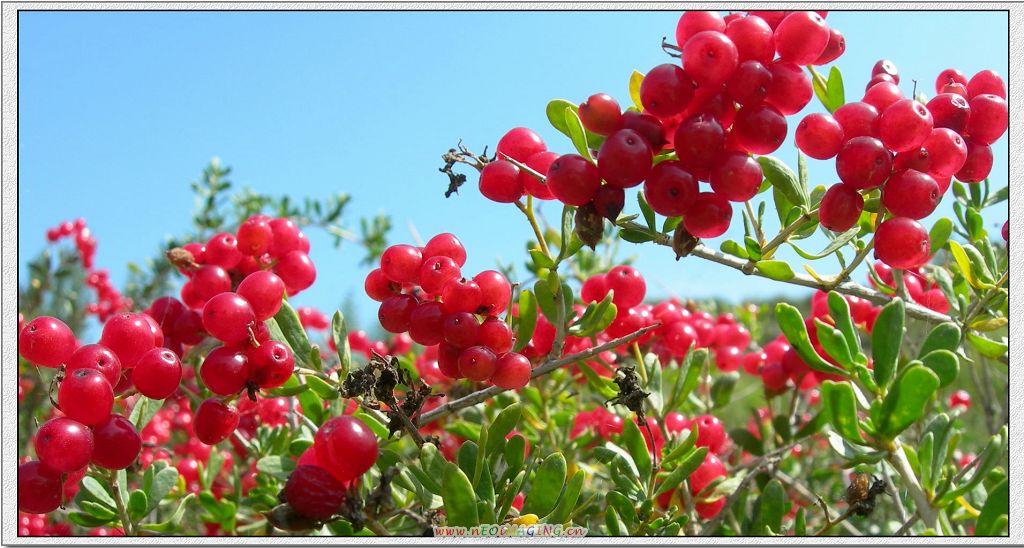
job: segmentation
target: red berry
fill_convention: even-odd
[[[93,432],[95,447],[91,457],[92,463],[103,468],[114,470],[125,469],[135,462],[141,451],[142,445],[142,439],[132,423],[126,418],[120,415],[112,414],[102,423],[95,426]]]
[[[182,344],[193,345],[200,343],[205,338],[206,334],[203,328],[201,314],[192,310],[186,310],[178,319],[174,325],[173,331],[174,335]]]
[[[710,11],[685,11],[678,21],[675,33],[676,43],[680,45],[685,44],[688,39],[699,32],[706,31],[716,31],[721,32],[725,30],[726,24],[721,15],[716,12]]]
[[[705,30],[697,33],[688,39],[683,48],[683,66],[686,73],[700,85],[715,85],[724,83],[731,76],[739,61],[738,51],[734,43],[724,33],[711,30]]]
[[[480,287],[481,295],[481,301],[479,307],[473,312],[495,316],[507,309],[511,299],[511,285],[504,275],[494,270],[487,270],[478,274],[472,279]]]
[[[714,192],[730,201],[737,202],[743,202],[755,197],[763,181],[763,174],[759,163],[753,158],[743,152],[730,152],[721,158],[718,164],[712,168],[710,176],[710,185]]]
[[[192,286],[196,294],[202,301],[206,301],[220,293],[230,291],[232,286],[231,279],[226,270],[218,265],[204,265],[195,271],[192,275],[191,280]]]
[[[229,270],[237,266],[242,259],[243,255],[237,248],[237,243],[234,235],[224,232],[215,235],[206,243],[204,257],[206,264],[213,264]]]
[[[988,94],[995,95],[1005,100],[1006,98],[1006,86],[1001,76],[993,70],[984,70],[975,74],[966,84],[969,99],[973,99],[979,95]]]
[[[828,43],[830,35],[828,28],[823,18],[816,13],[805,11],[798,11],[787,15],[778,26],[775,31],[775,37],[776,49],[781,60],[801,65],[806,65],[815,62],[824,51]]]
[[[973,97],[970,101],[970,115],[966,127],[967,133],[972,141],[981,145],[988,145],[993,143],[997,140],[1006,132],[1008,125],[1008,108],[1005,100],[996,95],[988,94],[980,94]]]
[[[36,454],[39,460],[54,471],[66,473],[78,470],[88,465],[93,451],[93,435],[91,430],[83,424],[65,417],[59,417],[50,420],[40,427],[35,436],[33,443]]]
[[[174,353],[165,348],[153,348],[140,358],[132,372],[132,382],[141,395],[157,400],[163,400],[175,392],[181,380],[182,372],[180,361]]]
[[[894,103],[883,111],[879,120],[879,134],[882,141],[889,149],[895,152],[902,152],[918,148],[930,134],[933,127],[933,120],[926,107],[917,101],[909,99],[904,99]]]
[[[876,258],[893,268],[904,269],[914,269],[924,264],[929,260],[930,245],[928,233],[921,224],[914,220],[903,217],[894,217],[883,222],[876,230],[874,254]]]
[[[60,473],[51,469],[39,461],[30,461],[18,466],[18,484],[17,489],[18,511],[33,514],[44,514],[54,511],[60,506],[62,501],[63,485]]]
[[[857,222],[863,210],[864,200],[854,187],[840,183],[832,186],[825,192],[819,207],[819,219],[822,226],[834,232],[844,232],[852,228]]]
[[[113,406],[113,391],[110,384],[101,372],[91,369],[79,369],[65,376],[58,389],[58,405],[67,417],[89,426],[97,424],[107,418]]]
[[[727,199],[713,192],[702,192],[698,194],[683,220],[684,227],[692,235],[698,238],[712,238],[720,236],[726,232],[731,221],[732,209]]]
[[[644,196],[650,206],[656,213],[670,217],[683,215],[698,193],[698,184],[690,172],[678,160],[667,160],[655,165],[644,184]]]
[[[454,379],[462,378],[458,366],[458,359],[461,352],[461,349],[452,346],[445,343],[438,344],[438,367],[443,374],[448,377]]]
[[[581,206],[586,204],[592,200],[601,182],[601,177],[596,166],[581,156],[573,154],[560,156],[549,168],[547,176],[547,184],[553,195],[567,205]]]
[[[48,367],[57,367],[68,360],[75,351],[78,344],[73,332],[66,324],[57,318],[46,316],[40,316],[29,322],[21,329],[18,342],[18,351],[24,359],[39,366]]]
[[[469,312],[474,313],[480,308],[483,297],[482,291],[479,285],[475,281],[462,277],[464,278],[453,279],[446,283],[442,289],[441,295],[443,306],[446,312]]]
[[[1009,232],[1008,221],[1007,219],[1002,227],[1001,232],[1002,237],[1004,241],[1008,242],[1009,236]]]
[[[832,115],[842,128],[845,141],[861,136],[878,137],[878,124],[879,112],[874,106],[863,102],[853,102],[841,106]]]
[[[298,513],[306,517],[322,521],[328,521],[340,508],[345,499],[345,486],[332,476],[330,472],[319,466],[309,465],[299,465],[289,476],[282,493],[284,500]]]
[[[646,293],[646,283],[641,273],[635,268],[624,265],[613,267],[605,276],[605,287],[614,292],[612,300],[620,310],[631,308],[642,303]]]
[[[460,268],[465,265],[467,255],[464,247],[460,240],[454,235],[450,233],[442,233],[435,236],[428,241],[424,247],[421,255],[425,259],[440,256],[450,257]]]
[[[480,324],[475,315],[469,312],[462,311],[449,313],[443,317],[441,327],[443,338],[446,344],[459,349],[464,349],[478,344],[479,330]]]
[[[663,64],[655,67],[648,72],[642,82],[640,89],[640,99],[645,111],[662,118],[670,117],[681,113],[689,103],[693,95],[695,84],[689,75],[681,68],[672,64]]]
[[[774,106],[763,104],[752,107],[743,107],[737,113],[732,132],[738,144],[745,150],[754,154],[768,154],[779,148],[786,137],[787,127],[785,118]]]
[[[521,170],[519,179],[526,193],[538,199],[545,200],[549,200],[555,198],[545,182],[541,182],[537,177],[525,170]],[[551,165],[558,159],[559,155],[555,152],[545,151],[533,155],[526,161],[526,165],[539,174],[546,178],[547,172]]]
[[[458,361],[459,370],[462,376],[475,381],[485,381],[489,379],[495,371],[497,358],[493,351],[486,347],[482,346],[472,346],[462,351],[459,356]]]
[[[739,61],[753,60],[766,65],[771,62],[775,55],[775,42],[773,30],[763,18],[753,15],[749,15],[737,19],[729,23],[724,31],[726,35],[734,44],[737,50]]]
[[[584,127],[595,134],[606,136],[610,135],[618,129],[621,123],[622,114],[619,104],[608,94],[600,93],[592,95],[585,101],[579,105],[579,116]]]
[[[945,128],[935,128],[924,142],[921,148],[927,152],[929,168],[927,172],[934,177],[948,177],[953,175],[961,169],[967,158],[967,144],[956,131]]]
[[[532,367],[529,360],[520,353],[509,352],[501,355],[498,359],[493,373],[491,377],[491,381],[494,385],[507,390],[516,390],[525,387],[529,382],[532,371]]]
[[[291,220],[286,218],[277,218],[270,221],[270,225],[273,235],[273,242],[270,252],[274,257],[281,257],[293,251],[301,251],[303,245],[302,242],[301,231],[297,225]]]
[[[892,170],[893,160],[892,155],[886,148],[880,140],[870,137],[856,137],[846,142],[840,151],[836,159],[836,169],[840,179],[855,189],[870,189],[878,186],[887,180]]]
[[[967,157],[965,162],[961,168],[955,175],[957,180],[967,183],[975,183],[980,182],[986,179],[991,171],[993,160],[992,150],[990,146],[973,143],[970,139],[965,139],[964,141],[967,147]]]
[[[235,293],[227,292],[218,295],[209,300],[203,308],[203,326],[210,335],[226,343],[237,343],[250,339],[250,329],[256,321],[255,313],[249,303],[242,297]]]
[[[784,115],[792,115],[803,109],[810,101],[813,96],[813,89],[809,75],[799,66],[793,63],[777,61],[767,66],[772,76],[772,82],[764,101],[768,104],[774,106]]]
[[[719,158],[724,151],[725,133],[721,125],[713,117],[706,115],[698,115],[680,124],[676,130],[673,141],[678,159],[682,164],[692,171],[706,170],[718,163]]]
[[[240,419],[237,410],[227,405],[217,398],[209,398],[200,404],[193,417],[193,429],[198,440],[207,445],[213,445],[230,437],[237,427]]]
[[[956,69],[950,68],[942,71],[937,77],[935,83],[935,87],[936,93],[943,93],[942,89],[947,85],[956,83],[966,86],[968,82],[966,77],[963,73]]]
[[[664,337],[664,343],[667,349],[675,359],[679,359],[684,358],[694,343],[697,342],[697,333],[691,325],[680,320],[665,327]]]
[[[819,160],[829,159],[837,155],[845,140],[843,129],[833,117],[827,114],[814,113],[805,117],[798,126],[795,133],[795,141],[798,148],[806,155]]]
[[[401,293],[401,284],[392,281],[385,276],[381,269],[377,268],[368,273],[364,283],[364,289],[367,295],[375,301],[382,302],[388,298]]]
[[[163,331],[169,334],[173,331],[173,326],[175,322],[186,309],[182,303],[173,297],[160,297],[152,302],[150,307],[144,312],[149,316],[156,321]]]
[[[408,331],[412,313],[417,304],[417,300],[414,296],[408,295],[397,295],[387,299],[381,303],[378,312],[378,319],[382,327],[387,331],[393,333],[402,333]]]
[[[112,351],[99,344],[91,344],[82,346],[75,350],[66,361],[65,368],[65,375],[69,374],[78,369],[93,369],[99,371],[113,387],[119,381],[121,373],[120,361]]]
[[[250,380],[263,389],[272,389],[282,386],[291,376],[294,370],[294,357],[289,347],[279,341],[268,341],[255,348],[248,349],[245,355],[250,368]]]
[[[445,316],[441,303],[433,301],[426,301],[417,304],[410,315],[409,324],[409,334],[415,342],[424,346],[433,346],[443,341],[442,324]]]
[[[278,275],[284,283],[289,295],[293,295],[310,287],[316,281],[316,271],[315,266],[307,253],[301,250],[294,250],[280,258],[274,268],[274,273]]]
[[[814,65],[822,65],[830,63],[834,61],[844,54],[846,46],[845,39],[841,32],[837,29],[833,28],[829,28],[829,40],[824,50],[819,57],[815,60]]]
[[[236,244],[238,251],[244,255],[258,257],[270,251],[273,245],[274,235],[269,220],[265,218],[254,215],[239,225],[236,238]]]
[[[709,451],[701,465],[692,473],[688,479],[690,490],[692,495],[697,495],[714,480],[718,478],[726,475],[726,470],[719,458]]]
[[[546,145],[537,133],[527,128],[521,127],[517,127],[506,133],[499,141],[496,148],[497,155],[499,159],[503,158],[502,154],[523,163],[531,156],[537,153],[546,151]]]
[[[319,465],[326,469],[337,479],[342,482],[348,482],[360,476],[370,469],[377,460],[379,450],[376,437],[370,429],[359,419],[349,416],[331,418],[321,426],[315,436],[314,443]]]
[[[648,143],[655,152],[660,151],[667,142],[664,123],[658,118],[650,114],[642,113],[628,110],[622,114],[622,129],[632,129],[641,135]]]
[[[202,363],[200,370],[200,377],[208,389],[215,394],[227,396],[235,394],[242,390],[251,377],[251,366],[243,351],[237,347],[224,345],[211,350]]]
[[[511,350],[513,345],[513,337],[512,330],[506,322],[493,317],[487,319],[480,324],[474,344],[478,344],[489,348],[497,355],[501,355]]]
[[[653,153],[648,143],[635,131],[628,129],[621,129],[612,134],[601,146],[597,154],[598,170],[600,176],[610,185],[620,188],[630,188],[640,184],[650,171],[653,157]]]
[[[518,167],[510,162],[500,159],[487,164],[481,172],[479,180],[479,189],[481,194],[490,200],[500,203],[512,203],[523,197],[525,191],[520,180],[520,171]]]
[[[879,112],[883,112],[890,106],[904,99],[903,93],[893,82],[884,81],[872,85],[866,91],[862,101],[875,107]]]
[[[889,75],[894,81],[898,85],[900,80],[897,67],[892,61],[883,59],[876,62],[872,69],[871,74],[873,77],[880,74]]]
[[[971,405],[971,396],[966,390],[957,390],[950,396],[949,405],[952,408],[958,407],[969,408]]]
[[[699,447],[707,447],[711,453],[720,453],[726,441],[727,437],[723,426],[720,420],[716,417],[709,415],[704,415],[695,418],[691,423],[691,427],[696,427],[698,431],[697,440],[695,445]]]
[[[388,279],[398,283],[408,283],[415,284],[419,282],[419,276],[423,261],[423,255],[419,248],[404,244],[389,246],[381,256],[381,270]]]
[[[949,93],[942,93],[931,99],[927,104],[927,108],[933,117],[933,127],[938,128],[947,128],[961,134],[966,129],[971,113],[971,109],[969,104],[963,96]]]
[[[274,316],[279,310],[286,292],[285,285],[281,278],[272,272],[266,271],[258,271],[246,276],[238,286],[237,294],[246,300],[252,308],[257,321],[264,321]]]
[[[929,215],[937,206],[941,196],[938,185],[932,177],[924,173],[912,169],[893,174],[884,187],[881,198],[883,204],[894,216],[915,219],[921,219]]]
[[[735,70],[726,85],[726,90],[735,102],[743,106],[756,106],[765,100],[772,83],[772,72],[758,61],[748,60],[740,63]]]
[[[600,216],[614,222],[625,206],[625,190],[621,188],[609,185],[602,185],[597,191],[592,202],[595,211]]]

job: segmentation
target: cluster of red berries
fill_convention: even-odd
[[[856,225],[864,208],[863,193],[879,188],[881,203],[892,216],[878,226],[875,236],[875,256],[893,268],[910,269],[920,266],[930,260],[930,245],[927,231],[918,221],[934,211],[953,179],[968,183],[982,182],[991,170],[993,158],[990,145],[1002,136],[1009,127],[1005,85],[998,73],[985,69],[968,80],[957,69],[946,69],[936,80],[936,96],[924,104],[913,98],[905,98],[899,87],[899,73],[891,61],[881,60],[873,68],[871,80],[862,100],[841,106],[832,115],[817,113],[809,115],[800,122],[795,134],[797,147],[811,158],[824,159],[834,158],[840,183],[829,188],[821,202],[819,216],[822,225],[832,231],[843,232]]]
[[[904,270],[904,286],[907,291],[907,295],[915,302],[940,314],[948,313],[950,305],[944,293],[933,280],[929,280],[919,268]],[[872,266],[879,279],[890,287],[895,287],[895,280],[891,269],[883,263],[877,262]],[[869,276],[869,283],[873,286],[878,287],[874,279]]]
[[[507,390],[521,388],[528,383],[532,370],[530,362],[524,355],[512,351],[513,341],[511,327],[498,317],[507,310],[511,300],[511,286],[505,276],[494,270],[483,271],[472,278],[464,277],[460,269],[466,263],[466,252],[461,242],[453,234],[443,233],[432,238],[423,248],[402,244],[390,246],[382,255],[379,268],[372,271],[366,277],[364,287],[368,296],[380,303],[378,318],[382,327],[390,333],[408,333],[412,341],[427,347],[437,346],[438,364],[441,372],[452,379],[465,378],[479,382],[488,381]]]
[[[682,65],[662,64],[647,72],[639,91],[644,112],[622,111],[615,99],[606,94],[594,94],[579,106],[579,117],[586,130],[605,138],[596,151],[596,164],[577,154],[558,155],[548,151],[538,135],[525,127],[512,129],[497,143],[498,160],[485,166],[480,179],[481,194],[497,202],[514,202],[527,193],[539,199],[556,199],[571,206],[593,205],[599,214],[614,220],[624,205],[624,190],[644,183],[644,195],[654,211],[665,216],[682,216],[685,229],[696,237],[710,238],[722,235],[731,223],[732,203],[750,200],[764,181],[760,165],[749,154],[767,154],[780,147],[788,131],[785,116],[801,111],[813,95],[811,80],[800,66],[832,62],[846,50],[842,34],[826,25],[823,12],[752,12],[721,17],[717,12],[690,11],[681,16],[675,34],[681,49]],[[509,157],[546,176],[542,182],[503,158]],[[654,163],[654,157],[667,149],[674,149],[675,158]],[[710,182],[710,191],[700,191],[698,181]]]
[[[370,469],[376,461],[379,451],[376,437],[362,421],[350,416],[340,416],[326,421],[318,430],[314,439],[314,444],[299,457],[296,467],[289,477],[282,493],[282,498],[297,512],[310,518],[326,521],[337,512],[344,501],[350,488],[357,485],[360,476]]]
[[[272,218],[265,215],[253,215],[240,224],[235,235],[225,232],[217,234],[204,244],[193,242],[181,247],[192,255],[178,261],[179,270],[190,278],[181,288],[181,300],[192,309],[201,309],[206,302],[219,294],[230,291],[240,280],[253,273],[271,271],[280,279],[290,297],[312,285],[316,278],[316,269],[309,256],[310,246],[308,238],[292,220],[285,218]]]
[[[118,312],[130,309],[132,305],[131,299],[124,297],[121,293],[110,281],[107,271],[94,268],[95,254],[97,247],[97,242],[87,225],[85,219],[80,218],[73,222],[65,221],[56,227],[47,230],[46,237],[49,242],[55,243],[64,238],[73,238],[83,267],[87,271],[86,284],[95,291],[97,298],[96,302],[88,304],[86,309],[87,313],[94,315],[102,322],[107,320],[110,316]]]

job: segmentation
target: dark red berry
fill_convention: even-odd
[[[712,168],[710,176],[710,185],[714,192],[730,201],[737,202],[744,202],[754,197],[757,193],[764,179],[760,164],[753,158],[743,152],[731,152],[726,154],[720,159],[718,164]]]
[[[57,318],[46,316],[40,316],[27,323],[21,330],[18,343],[19,354],[28,361],[34,364],[45,367],[57,367],[68,360],[77,347],[77,342],[73,332],[66,324]]]
[[[655,165],[644,184],[644,195],[648,203],[655,212],[662,215],[671,217],[683,215],[698,193],[698,183],[689,171],[678,160],[667,160]]]
[[[798,11],[790,14],[785,17],[775,30],[775,37],[776,49],[780,58],[784,61],[802,65],[810,64],[816,61],[824,51],[828,43],[830,34],[824,19],[816,13],[807,11]]]
[[[740,63],[726,84],[726,90],[735,102],[743,106],[754,106],[761,103],[767,95],[772,83],[772,72],[757,60],[748,60]]]
[[[256,321],[255,313],[247,300],[235,293],[227,292],[218,295],[209,300],[203,308],[203,324],[205,331],[218,340],[228,343],[237,343],[250,339],[250,329]]]
[[[193,345],[200,343],[206,336],[202,323],[202,317],[200,313],[193,310],[186,310],[178,319],[175,323],[173,331],[174,335],[182,344]]]
[[[337,479],[342,482],[348,482],[360,476],[370,469],[377,460],[379,450],[376,437],[370,429],[359,419],[349,416],[331,418],[321,426],[315,435],[314,444],[319,465],[326,469]]]
[[[294,370],[294,356],[289,347],[283,343],[276,341],[268,341],[255,348],[247,350],[246,355],[250,368],[250,380],[262,389],[272,389],[282,386],[291,377]]]
[[[992,148],[989,146],[974,143],[968,139],[963,140],[967,147],[967,157],[965,162],[961,168],[955,175],[957,180],[967,183],[975,183],[980,182],[986,179],[991,171],[993,160]]]
[[[697,33],[690,37],[683,47],[682,59],[685,72],[700,85],[716,85],[724,83],[731,76],[739,61],[738,51],[734,43],[724,33],[712,30],[705,30]]]
[[[795,141],[798,148],[806,155],[819,160],[829,159],[837,155],[845,140],[843,129],[833,117],[827,114],[814,113],[805,117],[798,126],[795,133]]]
[[[547,184],[553,195],[567,205],[581,206],[586,204],[592,200],[601,182],[601,177],[597,167],[592,163],[581,156],[573,154],[560,156],[549,168],[547,176]]]
[[[65,376],[58,389],[58,403],[61,410],[66,416],[88,426],[96,425],[106,419],[110,414],[113,404],[113,389],[101,372],[91,369],[79,369]]]
[[[60,506],[62,501],[63,485],[60,473],[51,469],[39,461],[29,461],[18,466],[18,482],[17,489],[18,511],[33,514],[44,514],[54,511]]]
[[[438,344],[443,340],[442,325],[445,315],[441,303],[433,301],[426,301],[417,304],[410,315],[409,326],[409,335],[415,342],[424,346],[430,346]]]
[[[898,217],[907,217],[913,219],[921,219],[929,215],[937,206],[941,197],[938,186],[934,179],[925,173],[911,169],[893,174],[886,183],[882,191],[881,200],[889,212]]]
[[[650,114],[631,111],[625,111],[622,116],[622,129],[632,129],[642,136],[648,143],[655,152],[659,151],[664,147],[667,142],[664,124],[660,119]]]
[[[494,385],[507,390],[516,390],[525,387],[529,382],[532,371],[532,367],[529,360],[521,354],[512,352],[508,352],[501,355],[497,360],[494,371],[491,376],[490,380]]]
[[[813,89],[809,75],[798,65],[788,62],[776,61],[767,66],[772,75],[772,82],[764,101],[768,104],[774,106],[784,115],[792,115],[802,110],[810,101],[813,96]]]
[[[142,445],[142,439],[132,423],[126,418],[120,415],[112,414],[103,423],[96,425],[93,429],[95,447],[91,458],[92,463],[103,468],[114,470],[125,469],[135,462],[141,451]]]
[[[443,317],[441,327],[443,338],[446,344],[456,348],[463,349],[476,345],[478,340],[480,323],[475,315],[469,312],[462,311],[449,313]]]
[[[170,350],[158,347],[150,350],[140,358],[132,372],[132,382],[140,394],[151,399],[162,400],[168,397],[176,391],[181,380],[182,372],[181,364],[177,356]]]
[[[891,173],[893,162],[892,154],[886,148],[880,140],[870,137],[857,137],[848,141],[840,151],[836,159],[836,170],[841,180],[855,189],[869,189],[878,186],[886,181]]]
[[[122,369],[118,358],[112,351],[99,344],[82,345],[66,360],[65,369],[65,375],[69,374],[78,369],[93,369],[99,371],[113,387],[120,379]]]
[[[785,118],[774,106],[764,104],[751,107],[743,107],[737,113],[732,132],[738,144],[745,150],[754,154],[768,154],[779,148],[786,137],[787,127]]]
[[[345,499],[345,486],[340,482],[325,469],[319,466],[307,465],[299,465],[289,476],[282,493],[284,500],[298,513],[306,517],[322,521],[328,521],[340,508]]]
[[[832,186],[825,192],[819,207],[819,219],[822,226],[834,232],[845,232],[856,224],[863,210],[864,204],[863,196],[853,187],[840,183]]]
[[[610,185],[620,188],[629,188],[639,185],[650,172],[653,158],[653,153],[648,143],[635,131],[628,129],[621,129],[612,134],[601,146],[597,156],[598,170],[600,176]]]
[[[444,343],[438,344],[438,366],[441,372],[446,376],[453,379],[461,378],[461,374],[458,367],[458,359],[462,349]]]
[[[685,166],[691,170],[706,170],[718,163],[719,158],[724,151],[725,133],[721,125],[713,117],[705,115],[698,115],[680,124],[676,130],[673,141],[678,159]]]
[[[606,136],[610,135],[620,127],[622,114],[620,107],[616,100],[608,94],[600,93],[592,95],[585,101],[579,105],[579,116],[585,128],[596,134]]]
[[[219,395],[233,395],[242,390],[250,378],[251,374],[251,366],[242,349],[234,346],[224,345],[211,350],[202,363],[200,370],[200,377],[208,389],[212,392]]]
[[[933,117],[933,127],[938,128],[947,128],[961,134],[966,129],[971,113],[970,105],[963,96],[949,93],[942,93],[931,99],[927,104],[927,108]]]
[[[236,409],[230,407],[217,398],[210,398],[202,402],[194,414],[193,423],[194,432],[199,441],[207,445],[213,445],[229,438],[238,426],[240,417]]]
[[[604,218],[614,222],[618,217],[625,205],[625,191],[621,188],[609,185],[602,185],[595,194],[594,198],[592,203],[597,214]]]
[[[876,230],[874,254],[876,258],[893,268],[904,269],[913,269],[925,264],[929,259],[930,245],[928,233],[922,225],[916,221],[905,217],[894,217],[883,222]]]
[[[641,102],[645,111],[662,118],[670,117],[680,113],[685,109],[693,95],[695,85],[691,77],[680,67],[672,64],[663,64],[655,67],[648,72],[641,84],[640,91]]]
[[[841,32],[835,28],[829,28],[829,40],[824,50],[819,57],[815,60],[814,65],[822,65],[830,63],[834,61],[844,54],[846,46],[845,39]]]
[[[513,345],[513,335],[511,329],[507,323],[497,318],[492,317],[487,319],[481,323],[477,332],[475,344],[488,347],[497,355],[501,355],[511,350]]]
[[[500,160],[503,156],[507,156],[520,162],[524,162],[531,156],[536,153],[546,151],[546,145],[537,133],[527,128],[521,127],[510,129],[499,141],[496,148],[497,155]]]
[[[481,172],[479,180],[479,190],[484,197],[499,203],[512,203],[523,197],[525,191],[520,180],[520,169],[510,162],[501,159],[488,163]]]
[[[381,303],[378,312],[378,319],[382,327],[387,331],[393,333],[402,333],[408,331],[410,323],[411,315],[417,304],[417,299],[411,295],[397,295],[387,299]]]
[[[727,199],[713,192],[701,192],[696,197],[693,204],[685,216],[683,223],[686,230],[692,235],[698,238],[712,238],[723,235],[730,225],[732,214],[732,209]]]
[[[58,417],[48,421],[39,428],[33,441],[35,452],[40,461],[53,470],[66,473],[78,470],[88,465],[92,455],[94,443],[92,431],[81,423],[65,417]]]
[[[497,357],[489,348],[482,346],[472,346],[462,351],[458,359],[458,364],[461,375],[471,380],[481,382],[490,379],[496,368]]]

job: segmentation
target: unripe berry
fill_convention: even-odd
[[[510,129],[499,141],[496,148],[497,157],[501,159],[504,155],[523,163],[531,156],[536,153],[546,151],[546,145],[537,133],[527,128],[521,127]]]
[[[810,77],[801,67],[793,63],[777,61],[770,64],[768,68],[772,75],[772,83],[764,100],[768,104],[774,106],[784,115],[792,115],[802,110],[810,101],[813,96],[813,89]]]
[[[524,189],[520,180],[520,171],[518,167],[510,162],[501,159],[488,163],[481,172],[479,180],[479,190],[484,197],[499,203],[512,203],[520,199],[524,194]]]
[[[95,446],[91,459],[92,463],[100,467],[112,470],[125,469],[135,462],[141,451],[142,441],[138,432],[128,419],[120,415],[112,414],[104,422],[95,426],[93,432]]]
[[[682,58],[685,72],[699,84],[708,86],[722,84],[731,76],[737,65],[739,58],[736,46],[724,33],[711,30],[707,30],[696,33],[688,39],[683,48]]]
[[[34,437],[33,444],[36,454],[40,461],[50,468],[58,472],[68,473],[87,466],[92,455],[94,443],[92,431],[83,424],[65,417],[59,417],[50,420],[41,426]]]
[[[836,170],[841,180],[855,189],[870,189],[878,186],[887,180],[892,170],[893,159],[892,154],[888,151],[880,140],[870,137],[856,137],[846,142],[838,154],[836,160]]]
[[[930,134],[933,127],[932,117],[925,106],[915,100],[905,99],[894,103],[883,111],[879,120],[879,134],[882,141],[889,149],[898,152],[908,151],[919,147]]]
[[[345,499],[345,487],[326,470],[320,466],[306,465],[299,465],[289,476],[282,493],[284,500],[298,513],[306,517],[322,521],[328,521],[340,508]]]
[[[495,370],[497,359],[493,351],[486,347],[482,346],[473,346],[462,351],[458,359],[458,364],[461,375],[471,380],[481,382],[490,379]]]
[[[681,113],[689,103],[696,86],[690,76],[681,68],[673,64],[663,64],[655,67],[648,72],[641,84],[640,91],[640,99],[645,111],[662,118],[667,118]]]
[[[286,292],[285,284],[281,278],[272,272],[268,271],[258,271],[246,276],[239,285],[237,289],[237,294],[248,302],[252,308],[257,321],[264,321],[274,316],[279,310]]]
[[[249,303],[242,297],[235,293],[227,292],[218,295],[209,300],[203,308],[203,326],[208,333],[215,338],[226,343],[237,343],[250,339],[250,329],[256,321],[255,313]]]
[[[620,188],[630,188],[640,184],[650,171],[653,157],[653,153],[650,146],[637,132],[627,129],[621,129],[612,134],[601,146],[597,154],[598,170],[600,176],[610,185]]]
[[[151,399],[162,400],[168,397],[176,391],[181,380],[182,372],[181,364],[177,356],[168,349],[159,347],[150,350],[140,358],[132,372],[132,382],[140,394]]]
[[[379,450],[376,437],[370,429],[359,419],[349,416],[331,418],[321,426],[315,435],[314,444],[319,465],[327,470],[337,479],[342,482],[348,482],[360,476],[370,469],[377,460]]]
[[[844,232],[852,228],[857,222],[863,210],[864,204],[863,197],[853,187],[841,183],[831,186],[825,193],[819,207],[819,219],[822,226],[834,232]]]
[[[728,23],[724,32],[729,39],[735,44],[739,61],[753,60],[766,65],[771,62],[775,55],[775,40],[772,28],[760,17],[753,15],[748,15]]]
[[[644,196],[650,206],[656,213],[669,217],[682,216],[699,192],[697,181],[679,160],[667,160],[655,165],[644,184]]]
[[[101,372],[91,369],[79,369],[65,376],[59,387],[57,400],[60,408],[66,416],[88,426],[96,425],[106,419],[110,414],[113,404],[113,389]]]
[[[585,101],[579,105],[579,116],[584,127],[588,130],[598,135],[609,136],[620,127],[622,113],[619,105],[614,98],[607,94],[600,93],[592,95]]]
[[[200,368],[200,377],[208,389],[215,394],[227,396],[235,394],[242,390],[250,378],[251,374],[251,366],[245,355],[239,347],[225,345],[213,349],[205,358]]]
[[[757,193],[763,181],[763,174],[759,163],[753,158],[742,152],[730,152],[721,157],[717,165],[712,168],[710,176],[710,185],[714,192],[730,201],[737,202],[744,202],[754,197]]]
[[[59,319],[47,316],[41,316],[32,320],[21,329],[18,342],[18,351],[24,359],[34,364],[45,367],[57,367],[68,360],[76,349],[77,343],[73,332],[66,324]]]
[[[913,269],[925,264],[930,258],[930,244],[928,234],[922,225],[916,221],[905,217],[894,217],[883,222],[876,230],[874,254],[876,258],[893,268],[904,269]]]
[[[530,362],[526,357],[521,354],[512,352],[508,352],[500,356],[497,361],[495,369],[491,377],[491,381],[494,385],[507,390],[516,390],[525,387],[529,382],[532,369]]]
[[[937,183],[932,177],[924,173],[910,169],[893,175],[884,186],[881,197],[882,204],[895,216],[913,219],[921,219],[929,215],[937,206],[941,197]]]
[[[795,133],[795,139],[796,145],[803,153],[812,158],[823,160],[836,156],[845,141],[842,127],[831,115],[819,113],[814,113],[805,117],[799,124]]]
[[[830,34],[823,18],[814,12],[798,11],[787,15],[778,26],[775,31],[775,37],[776,49],[781,60],[801,65],[806,65],[815,62],[824,51],[828,43]]]
[[[227,405],[217,398],[209,398],[200,404],[193,417],[193,429],[198,440],[207,445],[213,445],[230,437],[237,427],[240,419],[237,410]]]
[[[683,220],[684,227],[692,235],[698,238],[712,238],[720,236],[726,232],[731,221],[732,209],[727,199],[713,192],[702,192],[698,194]]]

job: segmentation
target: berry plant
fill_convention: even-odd
[[[613,536],[1005,535],[1008,529],[1008,224],[991,236],[981,211],[1006,207],[1008,188],[991,188],[992,145],[1008,131],[1005,81],[989,69],[969,77],[952,68],[936,76],[933,97],[915,81],[910,95],[894,62],[879,60],[861,99],[849,102],[837,61],[846,50],[845,38],[819,11],[728,13],[690,11],[679,17],[674,40],[662,39],[667,62],[629,77],[626,102],[598,92],[578,104],[556,98],[545,111],[552,126],[567,137],[563,153],[552,151],[534,130],[515,126],[497,141],[493,157],[459,146],[443,155],[449,200],[470,192],[523,213],[528,260],[479,272],[466,270],[468,250],[452,232],[390,244],[388,217],[360,220],[358,235],[342,225],[347,196],[301,202],[232,189],[228,170],[214,161],[193,186],[200,204],[191,233],[165,243],[145,268],[136,265],[122,290],[93,262],[98,240],[83,220],[62,223],[45,234],[51,245],[28,265],[28,281],[19,294],[19,535],[442,535],[551,534]],[[656,296],[624,251],[673,254],[682,269],[694,260],[807,289],[804,301],[735,305]],[[318,280],[306,230],[323,230],[366,251],[362,294],[377,305],[376,323],[360,330],[351,317],[289,303]],[[835,163],[832,184],[814,184],[808,174],[808,161]],[[777,155],[791,128],[797,149],[795,170]],[[800,273],[777,253],[787,247],[807,262]],[[928,221],[943,199],[955,216]],[[722,239],[734,223],[743,227],[743,240]],[[829,242],[819,251],[802,242],[816,234]],[[799,116],[814,99],[828,112]],[[819,274],[824,259],[841,266],[835,274]],[[540,212],[543,203],[559,212],[552,224]]]

